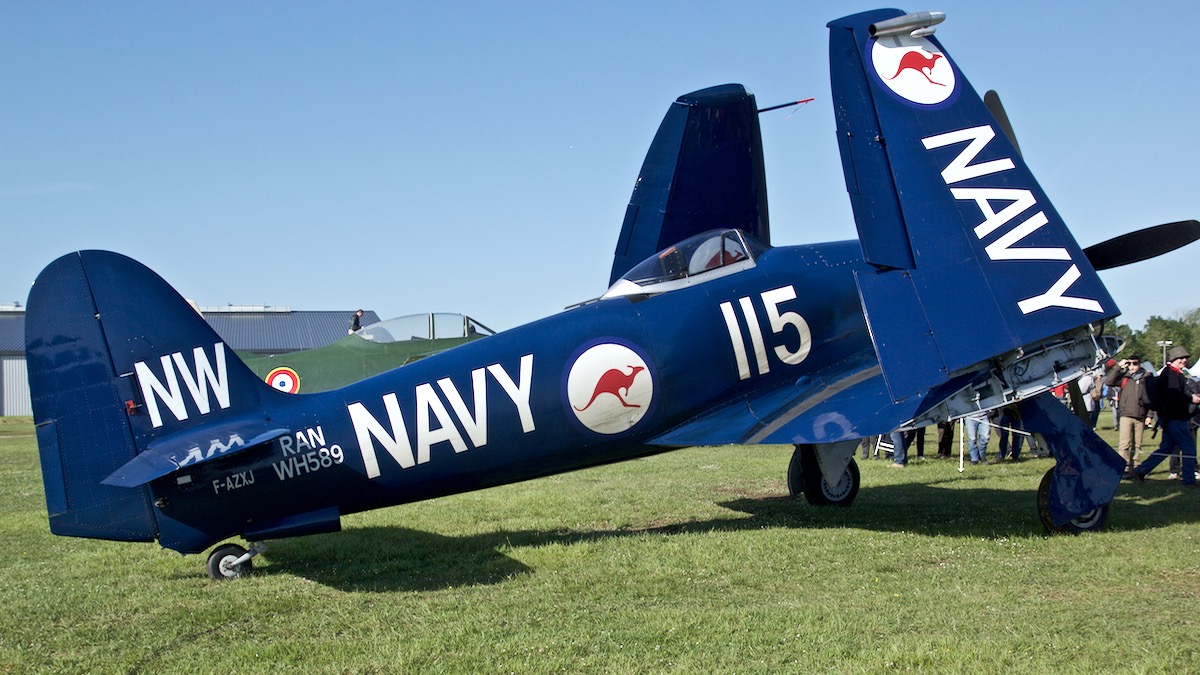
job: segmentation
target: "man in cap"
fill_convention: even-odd
[[[1165,458],[1178,449],[1182,460],[1182,484],[1187,487],[1196,487],[1196,444],[1188,428],[1189,409],[1192,404],[1200,404],[1200,394],[1189,393],[1187,376],[1183,373],[1191,353],[1184,347],[1176,346],[1167,352],[1167,364],[1155,381],[1155,403],[1163,433],[1163,439],[1159,449],[1135,469],[1134,476],[1139,480],[1144,480],[1146,475]]]
[[[1116,411],[1118,419],[1119,441],[1118,451],[1126,461],[1126,478],[1130,478],[1133,469],[1139,461],[1150,401],[1150,387],[1154,386],[1154,377],[1148,375],[1142,367],[1140,356],[1133,355],[1110,367],[1103,381],[1106,386],[1119,388],[1116,405]]]

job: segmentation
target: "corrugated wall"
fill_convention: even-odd
[[[29,391],[26,364],[23,356],[1,356],[0,361],[0,416],[31,416],[32,412]]]
[[[267,353],[280,353],[323,346],[345,337],[352,310],[331,312],[313,311],[281,312],[277,313],[221,312],[210,313],[208,317],[210,323],[234,349]],[[31,416],[32,412],[24,354],[24,312],[0,311],[0,416]],[[362,322],[363,326],[379,321],[375,312],[365,312]]]

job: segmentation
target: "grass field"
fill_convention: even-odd
[[[1200,606],[1200,493],[1182,490],[1157,472],[1146,484],[1123,484],[1104,533],[1045,537],[1033,507],[1036,486],[1052,459],[957,469],[957,461],[927,460],[900,472],[877,461],[861,461],[863,487],[852,509],[820,509],[786,498],[787,446],[699,448],[517,485],[347,517],[342,533],[274,542],[248,578],[218,584],[206,579],[202,556],[183,557],[147,544],[120,544],[52,536],[48,530],[33,432],[29,419],[0,419],[0,672],[760,672],[925,670],[930,671],[1189,672],[1200,668],[1196,632]]]

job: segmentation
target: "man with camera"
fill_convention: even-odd
[[[1149,415],[1153,377],[1142,368],[1140,355],[1134,355],[1110,366],[1104,380],[1106,386],[1119,388],[1116,400],[1116,409],[1118,417],[1119,443],[1118,452],[1126,461],[1126,478],[1130,478],[1133,468],[1140,459],[1140,453],[1145,429],[1150,423]]]

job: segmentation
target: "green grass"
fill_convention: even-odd
[[[249,578],[215,584],[202,573],[203,556],[184,557],[149,546],[56,537],[48,532],[32,425],[26,420],[0,420],[0,672],[534,672],[1047,671],[1187,672],[1197,668],[1197,599],[1200,595],[1200,494],[1185,492],[1157,472],[1147,484],[1122,486],[1105,533],[1044,537],[1034,506],[1034,492],[1051,459],[957,470],[957,462],[929,460],[898,472],[877,461],[860,462],[864,486],[851,509],[820,509],[786,498],[784,478],[790,447],[698,448],[537,481],[347,517],[343,533],[273,542]]]

